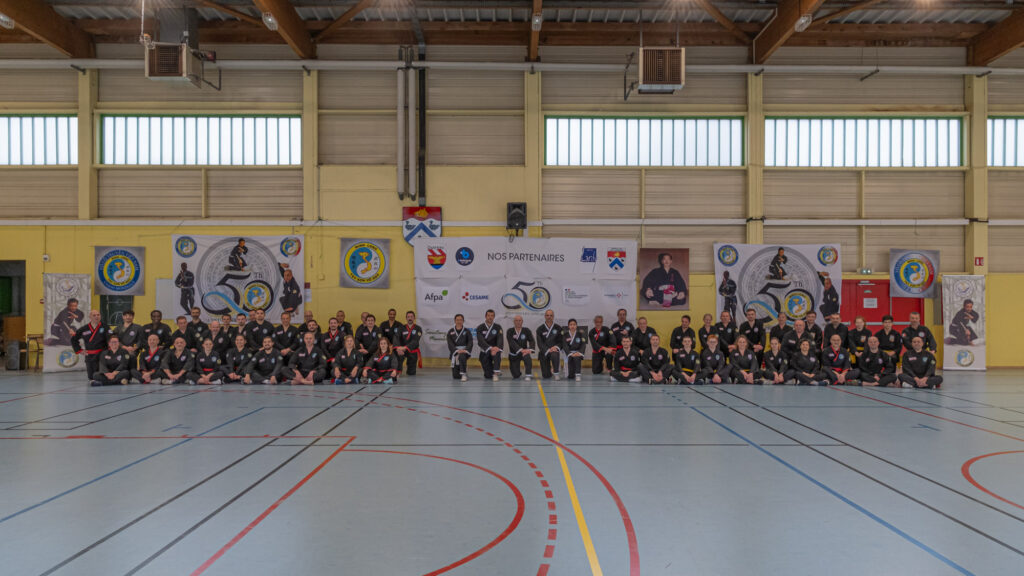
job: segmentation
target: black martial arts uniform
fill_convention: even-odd
[[[373,384],[382,383],[397,383],[398,375],[396,356],[391,352],[384,354],[378,353],[367,366],[369,369],[367,373],[368,377],[369,383]]]
[[[736,323],[731,322],[727,325],[720,322],[715,324],[715,331],[719,338],[719,344],[724,349],[728,349],[729,346],[734,346],[738,333]]]
[[[190,334],[197,347],[201,347],[203,340],[207,337],[209,337],[210,331],[209,327],[204,321],[198,320],[200,321],[189,321],[186,327],[186,332]]]
[[[937,343],[930,329],[921,323],[916,329],[911,326],[905,327],[901,334],[903,345],[908,350],[912,350],[912,338],[917,337],[922,338],[924,345],[923,350],[934,352],[937,348]]]
[[[747,373],[752,374],[754,384],[759,384],[760,363],[758,361],[757,356],[750,347],[745,352],[741,353],[738,349],[733,351],[730,355],[730,374],[733,383],[742,384],[746,384],[743,375]]]
[[[392,322],[390,321],[385,321],[380,324],[381,333],[390,343],[394,343],[397,332],[404,326],[397,321]]]
[[[694,347],[690,351],[681,350],[676,356],[675,362],[680,384],[690,384],[681,377],[696,375],[693,385],[698,385],[703,383],[701,372],[700,359],[700,355]]]
[[[369,364],[377,353],[379,346],[379,341],[381,333],[379,327],[375,326],[371,329],[367,328],[364,324],[356,330],[355,338],[355,344],[357,349],[362,348],[366,352],[362,352],[365,362],[364,366]]]
[[[143,384],[147,383],[145,377],[148,373],[150,380],[148,383],[159,380],[163,377],[161,370],[163,356],[168,352],[159,346],[155,349],[145,348],[139,351],[135,358],[135,364],[131,372],[132,378]]]
[[[851,354],[851,361],[855,364],[859,364],[861,355],[868,347],[868,339],[872,336],[872,332],[867,328],[860,330],[854,328],[849,330],[847,341],[847,346]]]
[[[624,349],[618,349],[615,358],[614,368],[611,374],[611,378],[619,382],[641,382],[643,377],[639,369],[642,360],[641,353],[631,346],[628,352]]]
[[[737,304],[738,304],[736,295],[737,291],[737,284],[731,277],[729,280],[723,279],[718,288],[718,292],[723,298],[723,311],[728,311],[731,317],[735,318],[736,314]]]
[[[211,339],[213,346],[213,350],[219,354],[222,359],[224,358],[228,350],[230,350],[234,345],[234,339],[222,329],[215,335],[211,332],[206,336]]]
[[[794,329],[787,324],[777,324],[769,330],[767,342],[769,345],[772,338],[778,338],[781,344],[784,340],[786,333],[794,331],[792,330]],[[765,348],[770,347],[766,344]]]
[[[256,384],[271,384],[271,378],[276,378],[280,381],[281,372],[284,366],[284,362],[278,350],[272,349],[269,353],[261,349],[254,354],[246,370],[246,375],[250,377],[251,381]]]
[[[922,349],[921,353],[910,349],[903,355],[902,366],[902,372],[899,376],[899,380],[903,383],[915,388],[936,388],[940,387],[943,380],[941,376],[935,375],[936,365],[936,361],[932,352]],[[926,378],[926,386],[918,386],[914,378]]]
[[[609,372],[613,369],[614,355],[617,344],[615,337],[607,326],[602,326],[599,332],[594,328],[589,329],[588,338],[592,353],[592,370],[593,374],[601,374],[606,368]],[[610,349],[602,352],[600,348],[606,348]]]
[[[467,365],[468,359],[473,349],[473,338],[470,330],[464,326],[460,332],[453,327],[447,333],[446,339],[451,358],[452,372],[453,379],[460,379],[467,375]],[[456,353],[462,350],[468,351],[466,354]]]
[[[701,350],[707,349],[708,345],[707,341],[709,336],[713,334],[717,335],[717,330],[714,324],[713,326],[707,327],[702,326],[698,331],[698,335],[700,347]]]
[[[219,384],[223,382],[223,356],[214,350],[210,354],[206,354],[205,350],[200,349],[195,355],[194,364],[194,370],[195,380],[198,382],[199,377],[210,375],[212,384]]]
[[[167,348],[171,346],[172,343],[170,339],[171,329],[164,323],[160,322],[155,324],[148,324],[143,327],[143,342],[148,343],[148,339],[151,334],[156,334],[159,338],[160,346]]]
[[[66,307],[57,315],[50,327],[51,338],[45,343],[48,345],[70,345],[76,330],[74,324],[80,322],[84,319],[85,315],[83,311],[79,309],[73,311]]]
[[[771,260],[769,267],[770,280],[783,280],[786,276],[786,271],[784,266],[788,261],[788,256],[777,254]]]
[[[799,351],[799,343],[803,340],[808,340],[811,344],[811,352],[815,354],[813,339],[811,335],[805,331],[799,334],[794,330],[788,330],[783,336],[781,341],[782,349],[791,360]]]
[[[766,347],[765,337],[766,333],[762,320],[755,320],[752,326],[747,320],[740,324],[738,328],[738,334],[747,338],[749,346],[752,350],[754,346],[758,346]]]
[[[563,332],[562,345],[562,350],[566,356],[567,376],[570,379],[574,379],[577,375],[581,374],[582,368],[582,362],[586,351],[587,343],[587,339],[582,330],[577,329],[576,333],[570,333],[568,329]],[[579,356],[573,355],[579,352]]]
[[[837,326],[832,326],[834,325],[830,322],[826,324],[823,333],[823,348],[826,349],[831,346],[831,336],[838,334],[842,340],[840,346],[846,349],[849,345],[849,329],[846,325],[841,323]]]
[[[641,362],[638,368],[643,381],[652,384],[668,384],[674,379],[678,384],[678,375],[672,362],[671,355],[665,348],[659,347],[660,348],[644,351],[641,355]],[[654,382],[651,374],[656,372],[661,372],[663,379],[659,382]]]
[[[560,368],[560,355],[562,336],[562,328],[558,325],[554,323],[549,327],[545,324],[541,324],[535,331],[538,349],[538,356],[543,378],[549,379],[553,376],[557,376]],[[548,351],[552,347],[557,347],[556,351]]]
[[[180,294],[179,303],[185,314],[189,314],[195,305],[195,276],[191,271],[183,270],[177,276],[175,280],[175,286],[180,289]]]
[[[650,304],[663,307],[686,305],[688,292],[686,283],[679,272],[671,267],[667,272],[661,265],[648,273],[645,277],[641,287],[640,296]],[[652,292],[652,297],[646,296],[649,288]]]
[[[195,385],[195,376],[194,353],[187,349],[183,350],[180,354],[175,350],[171,349],[165,353],[162,361],[161,370],[161,376],[164,384],[184,384]],[[173,377],[169,374],[176,374],[180,372],[183,373],[178,377]]]
[[[670,336],[669,347],[673,352],[673,361],[676,354],[674,351],[682,348],[682,342],[685,336],[689,336],[694,347],[696,348],[698,342],[696,334],[692,327],[687,327],[685,331],[683,330],[681,326],[677,326],[673,330]]]
[[[128,383],[131,377],[131,355],[125,350],[120,348],[115,352],[110,351],[109,348],[98,355],[98,363],[97,370],[91,382],[92,386],[120,385]],[[107,373],[115,372],[114,377],[108,377]]]
[[[884,328],[875,333],[879,341],[879,348],[891,356],[895,363],[899,361],[903,346],[903,341],[900,333],[894,329],[886,333]]]
[[[199,346],[199,344],[187,329],[184,331],[180,330],[176,330],[170,335],[171,346],[168,347],[173,347],[173,343],[179,338],[182,338],[185,342],[186,348],[195,352]]]
[[[632,337],[635,330],[635,327],[629,322],[627,321],[622,323],[616,322],[610,326],[610,330],[615,339],[615,346],[617,349],[622,347],[622,339],[627,336]]]
[[[700,359],[701,369],[702,367],[701,378],[705,384],[713,384],[713,377],[717,374],[723,384],[730,381],[731,368],[728,364],[728,352],[719,347],[713,349],[707,348],[702,351]]]
[[[822,356],[822,363],[825,373],[832,385],[837,384],[839,374],[845,374],[846,383],[850,384],[858,380],[860,372],[858,369],[852,368],[850,361],[850,354],[842,345],[838,350],[829,346],[824,349]]]
[[[973,341],[979,338],[978,334],[969,324],[976,323],[981,319],[979,313],[973,309],[969,311],[962,307],[956,314],[951,322],[949,331],[952,342],[951,343],[955,345],[966,346],[972,345]]]
[[[71,340],[71,346],[76,354],[84,353],[88,380],[92,382],[98,366],[99,355],[103,350],[108,348],[107,343],[110,334],[108,328],[102,323],[96,326],[87,323],[77,329]]]
[[[254,350],[258,350],[262,348],[264,339],[268,336],[273,337],[275,330],[275,326],[269,322],[265,321],[263,323],[253,322],[247,323],[245,327],[245,336],[249,347]]]
[[[781,374],[783,378],[784,383],[793,379],[794,375],[789,366],[788,355],[780,349],[778,353],[773,352],[771,349],[767,349],[764,354],[764,367],[759,376],[766,382],[774,383],[775,376]]]
[[[283,280],[285,269],[279,262],[279,271],[282,277],[282,295],[279,299],[283,311],[291,313],[296,311],[301,305],[303,301],[302,289],[293,275],[290,280]]]
[[[793,377],[796,379],[797,385],[826,385],[829,381],[827,375],[822,371],[820,361],[813,349],[806,355],[799,351],[794,355],[790,357],[790,365],[793,371]]]
[[[514,327],[507,330],[506,337],[509,348],[509,367],[512,378],[517,380],[521,375],[521,366],[525,364],[525,368],[527,377],[532,377],[532,373],[533,357],[538,353],[535,339],[530,329],[524,327],[518,332]],[[522,353],[526,349],[534,351],[529,354]]]
[[[350,352],[343,348],[335,355],[332,364],[337,373],[331,373],[335,378],[334,384],[351,384],[358,383],[359,379],[359,371],[363,368],[364,360],[358,349],[354,349]],[[340,376],[336,374],[340,372]]]
[[[304,346],[303,335],[297,327],[293,325],[286,327],[282,325],[275,328],[273,334],[274,348],[282,352],[282,355],[286,357],[290,355],[283,352],[285,350],[292,352],[298,348]]]
[[[253,358],[253,354],[247,347],[243,347],[240,351],[237,347],[233,347],[225,353],[221,370],[224,383],[242,383],[247,369]]]
[[[248,252],[248,247],[239,244],[233,247],[229,255],[228,266],[229,270],[239,271],[244,270],[247,264],[244,257]]]
[[[500,373],[502,356],[501,352],[504,347],[504,336],[502,332],[502,328],[500,324],[494,323],[489,326],[484,322],[477,327],[476,331],[477,343],[480,348],[479,357],[483,370],[484,379],[488,380],[492,379],[495,374]],[[492,354],[490,348],[496,346],[499,350],[496,354]]]
[[[416,374],[417,368],[422,367],[422,355],[420,349],[420,340],[423,334],[422,327],[416,324],[410,325],[407,324],[400,327],[395,330],[394,344],[397,346],[406,347],[404,354],[398,355],[396,352],[397,362],[397,368],[401,374],[404,363],[406,372],[410,376]]]
[[[329,330],[323,334],[320,346],[328,358],[328,370],[330,371],[332,360],[344,346],[344,335],[340,329],[333,331]]]
[[[650,337],[657,334],[654,328],[648,326],[646,331],[642,331],[638,328],[634,331],[632,336],[633,342],[633,347],[642,352],[651,349]]]
[[[824,290],[822,301],[819,307],[820,312],[826,318],[834,314],[839,313],[840,309],[840,296],[834,283],[832,285]],[[824,286],[824,276],[818,275],[818,276]]]
[[[314,345],[311,350],[304,345],[288,354],[287,362],[287,366],[282,369],[282,374],[286,379],[290,380],[298,376],[303,379],[312,371],[313,377],[314,384],[322,384],[326,376],[326,358],[324,353],[320,348]]]
[[[823,342],[824,338],[823,330],[816,324],[807,326],[807,333],[811,342],[812,351],[820,357],[821,349],[827,345]]]
[[[121,325],[114,329],[113,334],[118,337],[122,347],[135,347],[139,349],[143,348],[147,345],[147,341],[143,339],[143,327],[137,324],[133,323],[127,326]]]
[[[866,349],[858,361],[858,367],[860,370],[860,380],[864,383],[873,383],[879,386],[888,386],[896,382],[898,378],[895,372],[895,359],[891,357],[880,349],[875,352],[871,352],[870,349]]]

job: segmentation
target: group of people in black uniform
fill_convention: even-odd
[[[523,326],[523,317],[516,316],[507,332],[494,322],[494,310],[487,310],[484,323],[473,333],[465,327],[463,315],[457,314],[447,336],[453,378],[467,381],[467,362],[477,342],[484,378],[498,381],[503,353],[507,347],[509,370],[513,379],[520,378],[525,365],[525,379],[531,379],[533,358],[538,359],[543,379],[561,379],[560,364],[564,366],[567,377],[579,381],[583,362],[589,344],[593,375],[609,371],[611,381],[658,384],[767,384],[901,386],[919,388],[940,387],[942,378],[936,374],[935,339],[916,312],[909,316],[909,325],[901,332],[894,329],[892,316],[885,316],[882,329],[872,334],[862,317],[856,319],[852,328],[842,323],[839,313],[831,314],[823,330],[816,322],[816,312],[792,322],[782,314],[769,330],[750,308],[743,323],[735,324],[729,311],[723,311],[717,324],[709,313],[703,317],[703,327],[693,330],[690,315],[683,315],[664,348],[661,338],[642,316],[635,326],[627,320],[627,311],[619,309],[615,323],[605,327],[603,316],[596,316],[588,333],[572,318],[564,327],[555,323],[553,311],[545,311],[544,322],[533,332]]]
[[[238,314],[233,325],[229,314],[207,324],[202,321],[200,308],[191,308],[191,318],[177,317],[175,331],[163,323],[161,311],[151,312],[151,324],[135,325],[133,310],[122,313],[122,323],[114,328],[103,325],[98,311],[91,311],[89,322],[79,327],[70,340],[74,351],[84,355],[88,378],[93,386],[125,385],[133,381],[143,383],[204,385],[217,384],[280,384],[311,385],[325,383],[346,384],[363,382],[394,383],[402,372],[412,375],[421,364],[419,345],[424,330],[415,323],[415,312],[407,312],[404,326],[396,320],[397,310],[389,309],[387,321],[378,326],[373,314],[364,313],[355,331],[342,310],[329,320],[327,329],[323,330],[307,310],[302,325],[292,325],[290,313],[282,313],[279,326],[266,321],[264,311],[254,310],[251,321],[246,314]]]
[[[660,335],[641,316],[634,327],[621,308],[614,323],[605,327],[603,316],[596,316],[588,332],[573,318],[564,326],[555,323],[552,310],[545,311],[544,322],[533,331],[523,325],[523,316],[514,316],[513,326],[504,331],[490,309],[474,332],[466,327],[464,315],[457,314],[446,336],[453,378],[467,381],[467,363],[476,345],[485,380],[499,380],[503,357],[507,352],[510,377],[532,379],[534,358],[538,361],[543,379],[567,378],[579,381],[588,348],[593,375],[608,372],[612,381],[657,384],[774,384],[898,386],[935,389],[943,380],[936,373],[935,338],[915,311],[902,333],[893,328],[893,318],[885,316],[882,329],[872,333],[859,316],[852,327],[843,324],[838,313],[831,315],[823,329],[816,324],[815,312],[791,322],[783,313],[769,330],[751,308],[738,326],[726,310],[715,325],[710,313],[703,316],[703,326],[694,331],[689,314],[683,316],[664,347]],[[254,310],[252,321],[243,313],[206,324],[198,307],[191,310],[191,318],[177,317],[175,331],[162,322],[161,311],[152,311],[149,325],[134,324],[134,312],[124,311],[122,324],[112,328],[101,324],[99,311],[90,312],[90,322],[78,328],[70,341],[76,353],[84,354],[89,381],[96,386],[126,384],[130,382],[199,385],[238,383],[250,384],[395,383],[401,374],[413,375],[422,364],[420,341],[424,333],[413,311],[406,312],[405,324],[397,322],[395,309],[388,310],[388,320],[377,326],[375,315],[364,312],[355,331],[342,310],[330,319],[324,331],[307,310],[302,325],[292,325],[290,313],[282,313],[279,326],[266,321],[263,310]]]

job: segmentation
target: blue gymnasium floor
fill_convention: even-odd
[[[1024,373],[952,374],[938,391],[733,386],[661,387],[618,385],[587,375],[582,383],[542,383],[562,450],[558,450],[537,382],[451,382],[444,371],[429,370],[396,386],[250,387],[86,387],[82,375],[0,374],[0,553],[3,575],[209,574],[214,575],[654,575],[1021,575],[1024,566]],[[581,535],[581,515],[592,546]]]

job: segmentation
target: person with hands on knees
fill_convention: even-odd
[[[780,385],[784,384],[793,379],[793,371],[790,369],[788,355],[781,349],[781,340],[777,337],[771,337],[769,344],[769,349],[765,352],[763,366],[760,376],[765,384]]]
[[[272,336],[268,334],[262,341],[262,347],[255,353],[246,370],[246,374],[243,380],[244,384],[251,384],[255,383],[267,385],[277,384],[283,368],[283,360],[279,351],[275,349]]]
[[[523,318],[520,314],[513,317],[513,327],[507,331],[506,338],[509,348],[509,368],[513,379],[518,379],[522,376],[521,368],[525,366],[526,373],[524,379],[529,382],[532,378],[532,361],[537,349],[535,339],[529,328],[523,328]]]
[[[701,376],[700,355],[696,350],[694,346],[694,338],[688,335],[682,337],[679,350],[676,354],[676,374],[678,378],[679,384],[690,385],[698,385],[703,383]]]
[[[719,348],[719,340],[718,335],[713,333],[708,338],[708,344],[701,354],[700,361],[702,369],[701,379],[707,384],[720,384],[727,383],[730,377],[731,369],[728,363],[728,354],[723,350]]]
[[[650,336],[650,348],[641,353],[641,363],[639,367],[643,380],[652,385],[662,385],[669,384],[674,378],[678,383],[678,377],[669,352],[660,346],[660,337],[655,333]]]
[[[359,380],[359,372],[364,362],[355,344],[354,338],[350,333],[344,337],[342,349],[336,354],[333,363],[334,384],[357,384]]]
[[[760,380],[758,376],[760,365],[757,359],[757,356],[751,348],[747,337],[741,335],[737,337],[735,351],[734,349],[730,355],[731,378],[733,383],[742,384],[760,384]]]
[[[632,338],[629,336],[625,336],[620,340],[622,348],[617,351],[615,361],[615,367],[611,374],[610,379],[614,381],[622,382],[637,383],[642,382],[642,375],[639,369],[642,360],[639,352],[632,347]]]
[[[582,368],[582,363],[586,349],[587,343],[587,339],[578,327],[578,322],[574,319],[570,319],[563,337],[562,345],[564,354],[566,355],[567,373],[567,377],[571,380],[580,381]]]
[[[905,388],[925,388],[929,389],[941,387],[943,378],[935,374],[936,366],[936,361],[933,353],[925,348],[925,338],[914,335],[911,341],[911,348],[904,353],[902,361],[902,371],[899,378]]]
[[[473,340],[471,332],[464,327],[464,317],[461,313],[454,316],[454,327],[449,330],[446,337],[448,347],[451,357],[452,375],[453,379],[458,379],[463,382],[467,382],[467,362],[473,348]]]

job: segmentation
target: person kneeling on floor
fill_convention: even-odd
[[[912,348],[903,355],[902,366],[902,372],[899,377],[904,387],[915,388],[939,388],[943,380],[941,376],[935,375],[936,361],[932,352],[924,349],[925,339],[919,336],[914,336],[911,343]]]
[[[99,354],[97,371],[93,374],[92,386],[118,385],[127,385],[131,376],[130,372],[131,358],[129,352],[120,347],[120,340],[118,336],[110,335],[107,341],[107,349]]]

